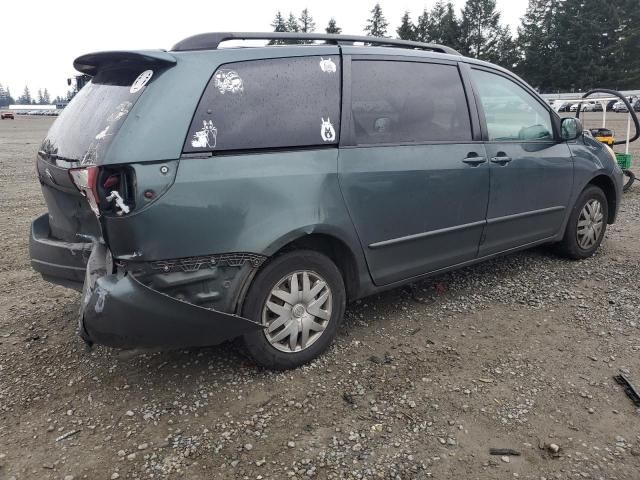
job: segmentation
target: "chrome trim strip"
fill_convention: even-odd
[[[490,219],[487,220],[487,224],[489,225],[526,217],[532,216],[559,211],[565,210],[565,206],[556,206],[547,208],[531,211],[514,214]]]
[[[486,220],[474,222],[445,228],[402,237],[395,238],[370,244],[367,248],[375,249],[389,246],[409,241],[426,238],[437,235],[449,233],[485,225]]]

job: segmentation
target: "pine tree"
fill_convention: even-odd
[[[287,27],[284,18],[279,10],[271,24],[274,32],[287,32]],[[284,43],[280,40],[271,40],[268,45],[280,45]]]
[[[341,28],[337,26],[336,20],[332,17],[329,21],[327,26],[325,30],[327,34],[339,34],[342,32]]]
[[[289,16],[286,22],[286,30],[284,31],[295,33],[299,32],[300,30],[296,16],[292,13],[290,12]]]
[[[42,99],[44,104],[51,104],[51,100],[50,95],[47,88],[46,87],[43,91]]]
[[[386,37],[387,31],[388,23],[384,16],[381,8],[379,3],[377,3],[371,11],[371,18],[367,20],[367,24],[364,30],[368,36],[381,37]]]
[[[496,0],[467,0],[464,8],[462,12],[461,28],[462,32],[462,49],[464,54],[476,58],[495,62],[500,60],[500,43],[505,43],[508,32],[500,24],[500,14],[496,9]]]
[[[555,89],[556,79],[549,73],[555,57],[564,55],[564,46],[557,45],[557,24],[560,4],[559,0],[529,0],[529,4],[518,28],[518,35],[516,44],[520,57],[515,69],[522,77],[542,92],[550,92]]]
[[[286,31],[292,33],[298,33],[300,30],[296,16],[290,11],[288,18],[286,22]],[[286,40],[281,43],[288,44],[298,44],[303,42],[296,40]]]
[[[1,84],[0,85],[0,107],[4,107],[11,104],[9,101],[9,95],[7,91],[3,88]]]
[[[315,31],[316,26],[314,21],[307,8],[302,10],[302,11],[300,16],[298,20],[299,20],[300,31],[304,33],[311,33]]]
[[[461,42],[462,33],[460,24],[456,16],[453,4],[449,2],[445,4],[442,0],[440,0],[434,6],[429,14],[429,19],[426,25],[426,33],[425,37],[431,42],[448,46],[457,49],[463,50]]]
[[[555,29],[555,39],[556,51],[547,70],[548,75],[553,75],[554,87],[559,90],[584,90],[605,85],[615,88],[621,88],[625,81],[621,74],[626,67],[620,63],[625,54],[621,46],[625,44],[626,36],[622,37],[621,26],[629,14],[633,15],[633,9],[627,13],[622,2],[608,2],[604,0],[565,0],[560,6]]]
[[[620,23],[620,30],[618,38],[618,43],[620,54],[618,62],[622,67],[617,71],[616,76],[620,78],[619,88],[624,89],[637,89],[640,84],[640,3],[636,0],[623,0],[618,7],[620,11],[624,13]]]
[[[32,103],[32,98],[28,86],[25,86],[23,93],[23,95],[18,98],[17,102],[18,104],[29,105]]]
[[[406,40],[416,40],[416,28],[413,23],[410,17],[409,11],[405,11],[400,24],[396,31],[399,39]]]
[[[37,94],[37,98],[36,103],[40,105],[44,104],[42,89],[38,89]]]
[[[489,60],[508,69],[513,70],[515,66],[519,63],[520,58],[519,53],[511,33],[509,26],[501,28],[496,47],[495,57]]]
[[[429,34],[430,25],[431,21],[429,13],[425,8],[423,14],[419,15],[417,23],[415,26],[415,40],[423,42],[430,42],[431,40]]]

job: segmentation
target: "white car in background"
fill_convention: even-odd
[[[617,113],[626,112],[628,112],[628,109],[624,102],[621,101],[617,101],[613,106],[613,111]]]

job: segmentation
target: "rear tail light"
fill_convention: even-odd
[[[103,213],[121,215],[130,213],[133,206],[131,188],[129,187],[133,182],[127,180],[126,169],[110,168],[102,168],[94,166],[69,170],[70,177],[81,194],[86,198],[91,209],[98,218]]]
[[[82,195],[86,197],[90,207],[96,216],[100,217],[99,202],[99,196],[97,183],[99,171],[99,167],[95,166],[90,166],[90,167],[71,169],[69,173],[72,180]]]

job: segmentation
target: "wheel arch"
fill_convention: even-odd
[[[618,202],[615,185],[612,179],[607,175],[603,174],[599,174],[589,181],[585,188],[591,185],[599,187],[604,193],[607,200],[608,209],[607,224],[614,224],[618,206],[617,203]]]
[[[293,231],[272,243],[264,253],[271,258],[296,249],[312,250],[324,254],[334,262],[342,274],[345,285],[347,301],[353,300],[360,297],[365,282],[370,279],[368,270],[364,261],[360,245],[357,239],[352,239],[339,230],[330,226],[318,225],[311,225]],[[268,260],[260,267],[263,268],[270,261]]]

